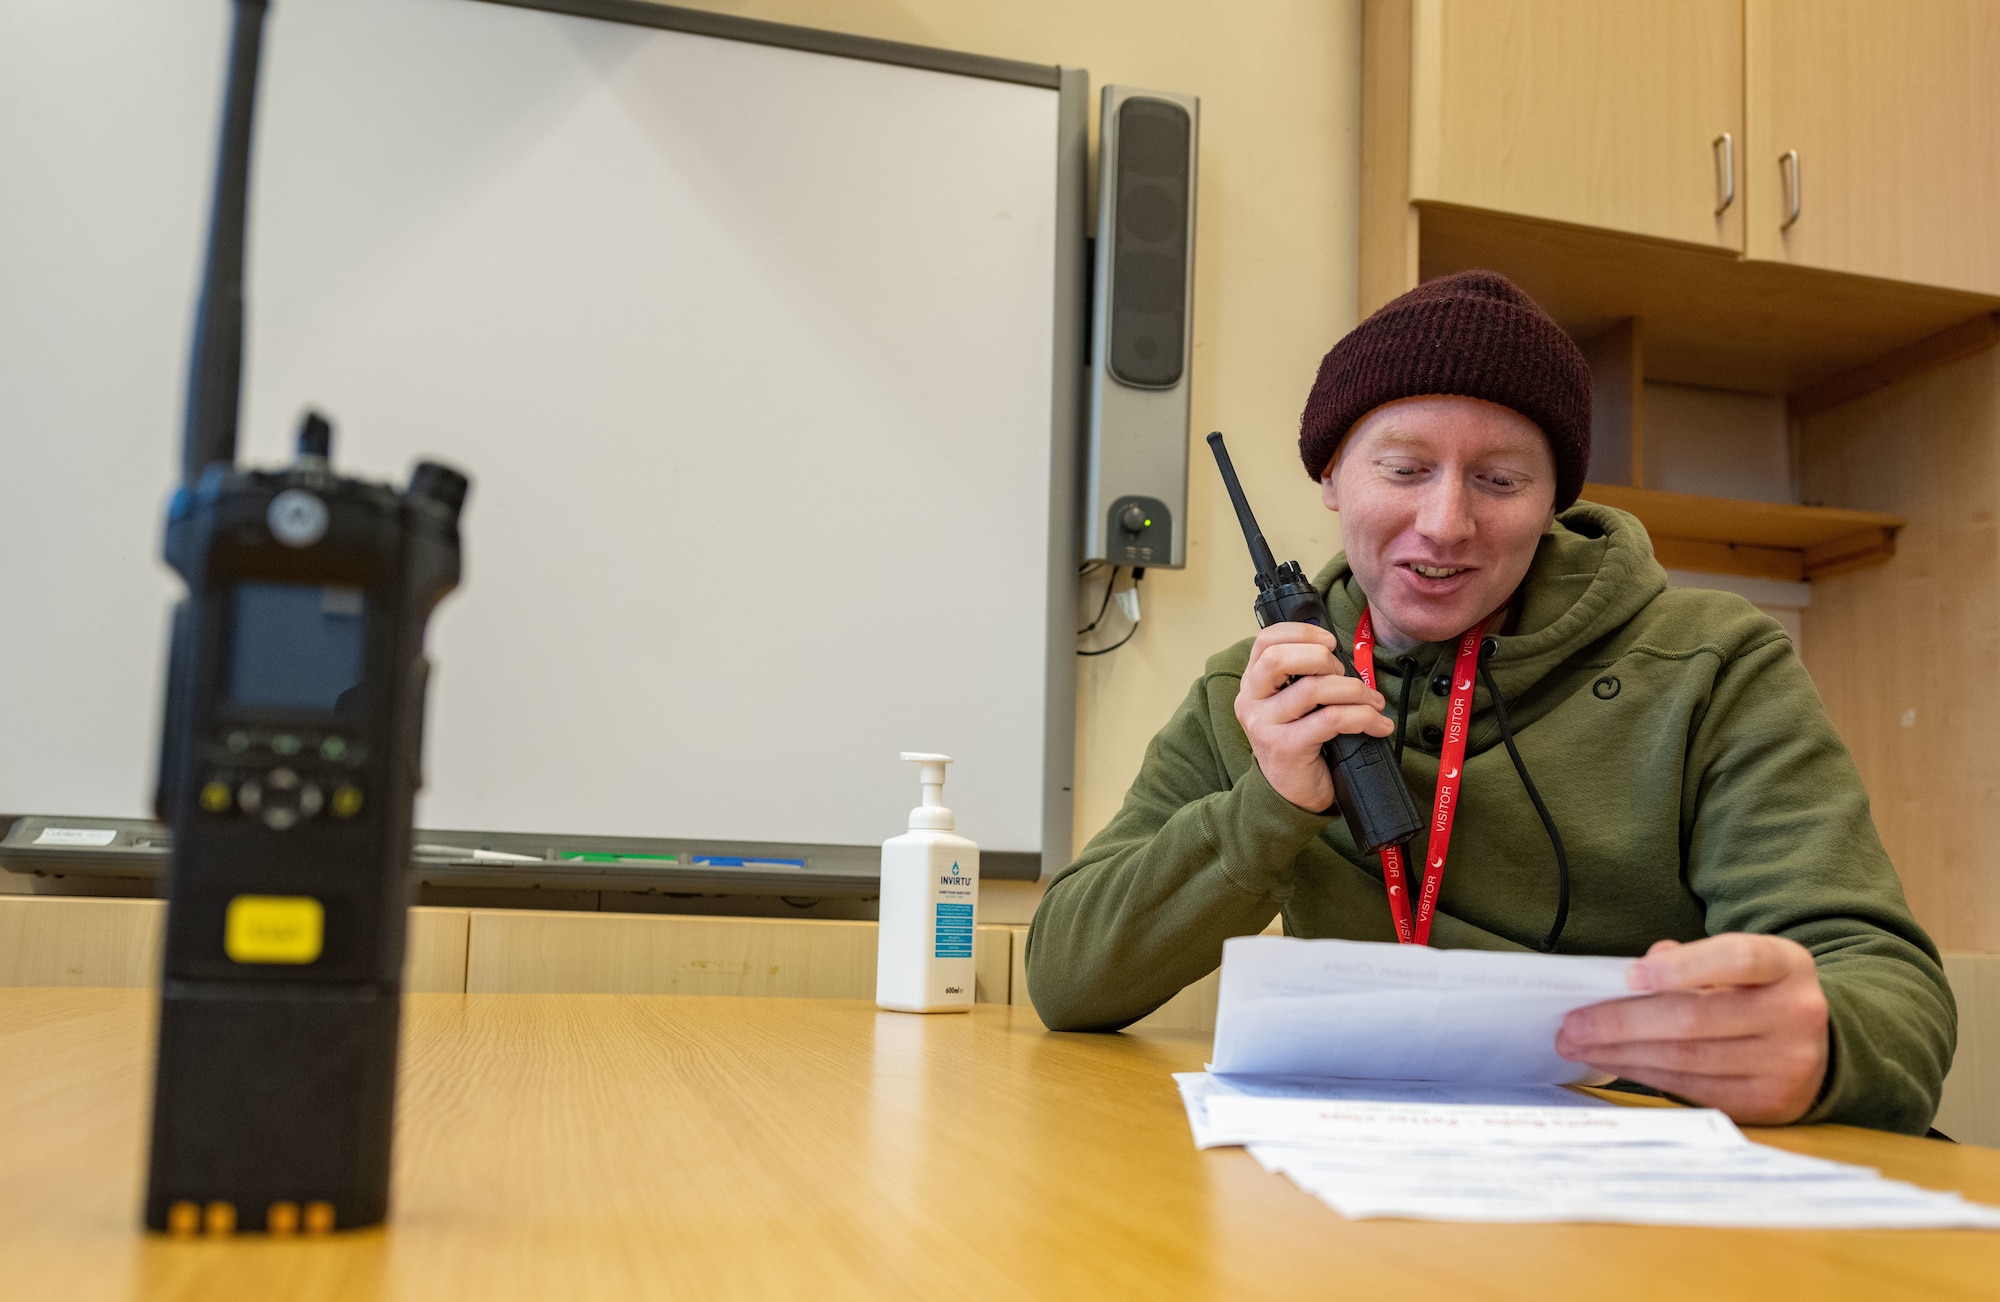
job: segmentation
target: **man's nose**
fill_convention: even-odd
[[[1471,497],[1463,483],[1457,476],[1443,477],[1426,487],[1416,518],[1416,529],[1426,538],[1436,543],[1448,545],[1464,541],[1474,533]]]

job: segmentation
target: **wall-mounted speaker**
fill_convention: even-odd
[[[1142,567],[1184,566],[1189,437],[1196,175],[1199,100],[1192,96],[1109,85],[1101,92],[1098,209],[1095,255],[1088,461],[1084,510],[1084,559]]]

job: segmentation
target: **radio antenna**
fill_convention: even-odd
[[[1206,440],[1213,451],[1222,478],[1231,499],[1255,566],[1260,575],[1273,575],[1279,566],[1256,521],[1239,482],[1223,441],[1223,435],[1218,431],[1208,435]]]
[[[192,484],[209,464],[235,462],[244,339],[243,291],[248,181],[252,142],[252,124],[262,31],[269,0],[235,0],[233,29],[206,263],[197,306],[184,432],[183,481]]]

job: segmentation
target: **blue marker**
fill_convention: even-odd
[[[806,861],[802,859],[746,857],[713,855],[694,855],[691,860],[694,865],[703,866],[739,868],[764,868],[805,869]]]

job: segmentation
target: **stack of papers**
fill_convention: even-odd
[[[1564,1087],[1587,1073],[1553,1053],[1554,1032],[1567,1008],[1624,995],[1624,961],[1443,951],[1331,941],[1242,938],[1226,946],[1213,1070],[1176,1075],[1197,1147],[1241,1145],[1268,1171],[1283,1174],[1346,1216],[1506,1222],[1586,1221],[1689,1226],[2000,1229],[2000,1210],[1885,1178],[1872,1169],[1797,1155],[1753,1143],[1721,1112],[1695,1108],[1620,1107]],[[1320,1066],[1314,1074],[1268,1071],[1271,1064]],[[1387,1007],[1414,1020],[1392,1021],[1370,1011]]]
[[[1705,1109],[1620,1107],[1555,1086],[1487,1087],[1414,1083],[1248,1078],[1189,1072],[1176,1076],[1198,1148],[1241,1145],[1268,1171],[1283,1174],[1348,1218],[1395,1217],[1452,1221],[1531,1222],[1583,1221],[1695,1226],[1830,1228],[2000,1228],[2000,1210],[1884,1178],[1872,1169],[1797,1155],[1750,1142],[1723,1113]]]

